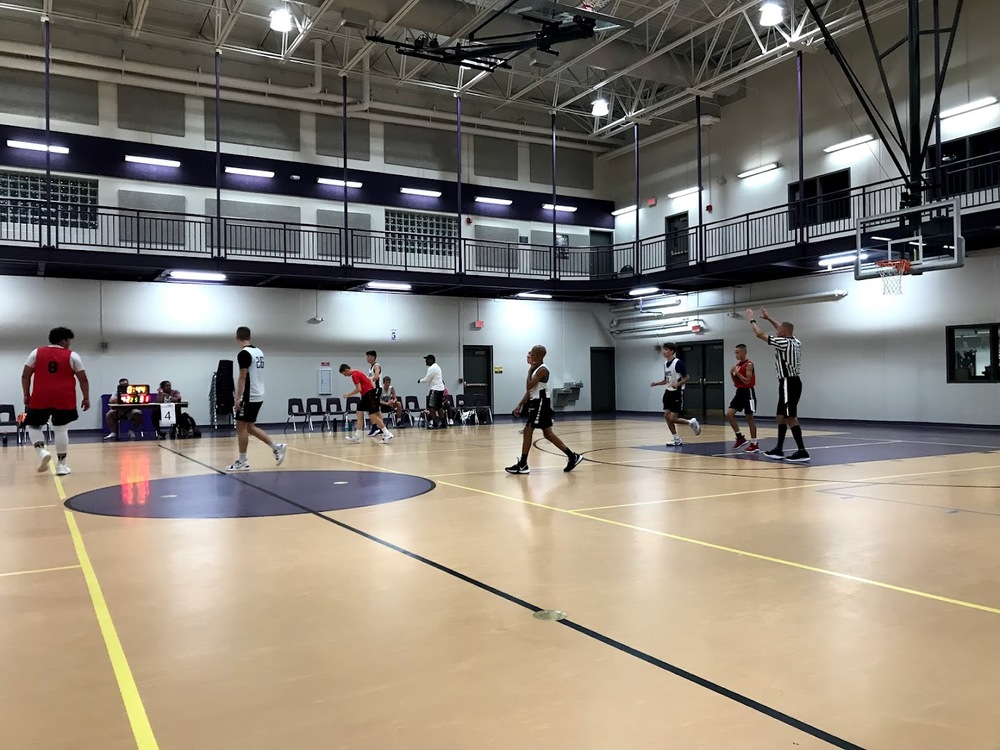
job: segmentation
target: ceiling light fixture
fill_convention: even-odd
[[[660,291],[658,287],[644,287],[631,290],[628,294],[633,297],[645,296],[653,294],[659,293]]]
[[[769,0],[760,7],[760,15],[759,24],[764,27],[772,27],[780,25],[784,19],[784,11],[781,5],[773,0]]]
[[[748,170],[737,175],[738,179],[744,179],[761,174],[763,174],[778,169],[780,165],[777,163],[773,163],[765,165],[752,169]]]
[[[179,270],[173,270],[168,273],[169,280],[182,281],[207,282],[224,282],[228,279],[224,273]]]
[[[534,292],[520,292],[515,295],[515,297],[525,299],[536,299],[547,300],[552,299],[552,295],[544,293]]]
[[[610,112],[610,106],[608,100],[602,97],[592,101],[592,110],[591,112],[592,116],[599,117],[607,116]]]
[[[550,203],[545,203],[547,204],[543,204],[543,209],[548,211],[565,212],[573,213],[577,211],[577,207],[573,206],[559,205],[554,205]]]
[[[667,194],[669,199],[675,199],[692,195],[699,192],[699,188],[697,186]]]
[[[836,266],[849,265],[854,263],[858,258],[862,261],[867,260],[868,254],[864,252],[859,253],[853,252],[824,256],[819,259],[819,265],[829,270]]]
[[[626,214],[631,213],[637,210],[637,205],[632,205],[626,207],[614,210],[611,214],[613,216],[620,216]]]
[[[493,205],[508,206],[512,205],[513,201],[510,199],[492,198],[494,197],[475,196],[475,202]]]
[[[226,166],[225,169],[225,173],[253,177],[267,178],[268,179],[273,178],[275,173],[272,171]]]
[[[942,111],[939,115],[940,119],[945,119],[973,111],[996,104],[998,100],[996,97],[990,96],[950,109]]]
[[[363,187],[363,183],[355,181],[345,181],[340,179],[330,178],[325,178],[321,177],[316,179],[319,184],[342,187],[346,186],[347,188],[358,189]]]
[[[867,143],[873,140],[873,136],[869,134],[866,134],[850,140],[835,144],[824,149],[824,153],[832,153]]]
[[[125,155],[125,161],[127,162],[143,164],[147,165],[174,168],[180,168],[181,162],[177,160],[164,159],[149,157],[130,155]]]
[[[7,140],[6,145],[11,148],[46,152],[46,144],[16,140]],[[66,147],[49,145],[48,148],[49,153],[64,154],[68,154],[70,150]]]
[[[438,198],[443,194],[439,191],[405,187],[400,188],[401,193],[410,195],[435,198]]]
[[[273,10],[269,13],[270,21],[270,26],[271,30],[281,33],[287,33],[291,31],[293,26],[293,18],[291,12],[285,5],[284,7]]]
[[[366,285],[367,289],[386,291],[410,291],[413,287],[407,283],[406,283],[371,281]]]

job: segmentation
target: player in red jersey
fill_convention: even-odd
[[[356,394],[360,394],[361,398],[357,408],[357,419],[358,431],[353,436],[345,434],[345,439],[351,442],[360,442],[364,421],[364,412],[368,413],[370,422],[381,430],[382,437],[379,444],[386,444],[395,437],[385,425],[381,415],[381,408],[377,396],[377,390],[368,375],[359,370],[354,369],[343,363],[338,370],[341,374],[351,379],[356,386],[351,392],[344,394],[345,400]]]
[[[759,453],[759,446],[754,415],[757,409],[755,390],[755,372],[753,362],[747,358],[747,347],[742,343],[735,346],[736,363],[730,368],[730,373],[736,392],[726,413],[726,418],[735,433],[735,440],[734,449],[742,448],[745,453]],[[749,428],[750,436],[749,442],[742,434],[736,420],[736,413],[741,411],[744,413]]]
[[[76,404],[76,383],[78,379],[82,395],[81,408],[86,411],[90,409],[89,384],[80,356],[69,349],[74,334],[69,328],[57,327],[50,331],[48,339],[50,345],[33,350],[25,363],[21,377],[26,415],[27,431],[39,456],[38,472],[44,472],[51,461],[51,454],[46,449],[42,429],[51,418],[58,461],[55,474],[62,476],[70,474],[72,470],[65,464],[68,448],[68,425],[78,419]]]

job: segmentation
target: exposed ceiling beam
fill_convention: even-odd
[[[323,4],[317,10],[311,17],[307,10],[305,20],[302,24],[298,34],[291,44],[288,45],[282,56],[282,61],[286,63],[309,34],[312,29],[321,19],[333,4],[335,0],[324,0]]]
[[[132,36],[139,36],[149,5],[150,0],[134,0],[131,33]],[[51,0],[47,0],[46,4],[50,5]]]
[[[380,35],[384,35],[395,28],[410,11],[419,4],[420,0],[408,0],[388,21],[380,30]],[[367,40],[361,48],[350,60],[343,68],[342,73],[348,73],[362,60],[375,43]]]
[[[239,19],[239,15],[246,0],[235,0],[235,2],[231,7],[226,2],[228,14],[226,22],[222,27],[214,43],[217,48],[222,48],[230,35]]]

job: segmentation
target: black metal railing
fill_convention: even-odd
[[[907,196],[904,182],[896,179],[757,211],[635,241],[588,247],[568,247],[342,228],[316,225],[117,208],[0,196],[0,242],[11,246],[228,259],[307,264],[336,267],[350,266],[425,272],[545,280],[585,280],[629,277],[852,235],[858,219],[898,211]],[[957,198],[963,211],[1000,204],[1000,154],[941,165],[938,183],[933,182],[936,170],[927,170],[928,183],[939,187],[925,191],[924,202]]]

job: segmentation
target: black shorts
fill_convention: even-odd
[[[757,411],[757,402],[754,390],[751,386],[751,388],[737,388],[736,393],[729,405],[729,408],[737,412],[743,412],[746,416],[751,416]]]
[[[264,402],[245,402],[237,409],[235,417],[236,421],[249,423],[253,424],[257,421],[258,415],[263,403]]]
[[[544,429],[551,428],[553,424],[554,412],[551,405],[551,399],[533,399],[528,402],[526,413],[526,424],[534,428]]]
[[[51,419],[53,426],[64,426],[76,421],[79,417],[77,409],[66,410],[45,408],[28,408],[26,412],[25,424],[30,427],[41,428]]]
[[[433,390],[429,392],[427,404],[428,409],[441,409],[443,404],[444,396],[444,390]]]
[[[779,387],[778,404],[776,412],[777,416],[781,416],[791,418],[797,417],[797,405],[800,399],[802,392],[802,383],[800,377],[791,377],[779,380]]]
[[[357,411],[371,414],[380,412],[380,408],[375,390],[369,390],[368,392],[362,395],[357,407]]]
[[[663,396],[662,402],[664,411],[677,414],[681,414],[683,410],[683,391],[679,390],[665,390]]]

